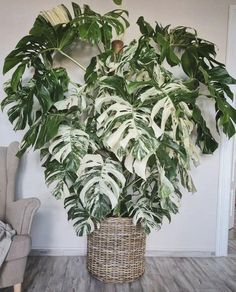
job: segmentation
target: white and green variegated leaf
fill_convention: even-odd
[[[189,172],[189,168],[186,168],[183,162],[183,166],[181,166],[181,160],[180,162],[179,169],[179,173],[181,181],[181,183],[188,191],[193,193],[196,192],[196,188],[194,184],[191,176]]]
[[[111,210],[115,208],[118,202],[120,196],[125,185],[125,178],[123,174],[122,168],[120,163],[109,158],[104,160],[102,156],[98,154],[88,154],[82,159],[80,167],[77,173],[78,178],[75,186],[77,189],[81,202],[86,206],[92,207],[99,197],[106,197],[109,201]]]
[[[158,145],[158,143],[150,126],[150,111],[148,108],[140,107],[136,108],[128,102],[119,97],[106,95],[108,96],[98,98],[95,104],[95,108],[100,115],[97,120],[97,135],[101,137],[105,146],[116,155],[119,160],[122,160],[124,156],[136,160],[144,162],[154,152]],[[126,161],[125,167],[130,171],[129,163]]]
[[[150,198],[141,197],[134,205],[133,201],[128,203],[129,207],[128,206],[129,214],[132,218],[133,216],[133,222],[135,225],[140,224],[144,229],[146,233],[150,233],[153,228],[155,228],[159,229],[160,227],[160,223],[162,220],[162,216],[160,216],[156,213],[152,211],[152,204],[149,199]]]
[[[72,184],[71,177],[68,169],[63,165],[54,160],[55,161],[48,161],[44,163],[45,169],[45,179],[47,184],[52,190],[52,194],[58,199],[59,199],[70,196],[70,192],[69,189]]]
[[[191,135],[194,129],[194,123],[191,119],[192,115],[192,112],[189,107],[185,102],[180,102],[176,107],[169,96],[166,96],[158,101],[154,106],[151,113],[151,124],[157,138],[159,134],[159,126],[156,130],[156,116],[161,117],[161,126],[160,124],[161,131],[167,133],[174,141],[182,144],[186,150],[188,154],[190,159],[197,165],[199,160],[199,152],[198,148],[194,144]],[[169,128],[166,127],[168,120],[169,122]],[[181,110],[181,116],[178,114]],[[177,131],[178,133],[178,139],[177,136]]]
[[[88,210],[81,203],[77,195],[73,194],[72,195],[66,198],[65,197],[64,205],[67,211],[68,215],[68,220],[72,220],[74,228],[75,228],[76,232],[79,236],[84,236],[94,231],[95,227],[94,219],[91,216]]]
[[[191,136],[189,134],[193,132],[194,128],[194,124],[191,120],[179,118],[179,128],[181,129],[182,137],[183,144],[189,156],[190,160],[192,160],[196,166],[199,164],[200,154],[199,150],[195,144],[194,143]]]
[[[95,225],[91,217],[85,218],[82,214],[80,218],[78,215],[75,221],[74,219],[74,224],[73,224],[75,228],[76,232],[79,236],[85,236],[91,233],[95,230]]]
[[[119,60],[114,61],[114,57],[112,55],[108,56],[104,61],[99,55],[96,59],[96,65],[93,71],[100,75],[102,71],[102,76],[106,75],[112,72],[117,76],[124,76],[124,67],[126,67],[129,61],[130,62],[131,61],[135,54],[137,49],[138,44],[134,42],[134,44],[128,46],[123,49],[122,56],[121,54]]]
[[[81,112],[86,109],[87,105],[88,107],[89,102],[88,98],[86,94],[86,86],[84,85],[80,87],[75,89],[76,88],[71,89],[66,98],[62,100],[56,102],[54,105],[56,108],[56,109],[60,111],[65,110],[69,110],[72,108],[76,107]]]
[[[167,208],[166,207],[166,202],[172,199],[170,198],[173,197],[174,197],[175,188],[171,181],[167,178],[165,172],[163,168],[159,166],[158,168],[160,180],[159,192],[160,200],[160,204],[163,209]]]
[[[90,138],[88,134],[84,131],[80,129],[72,127],[68,125],[61,125],[55,138],[53,139],[48,148],[49,152],[52,155],[51,160],[55,160],[61,163],[66,162],[75,167],[74,171],[78,171],[77,170],[80,164],[81,159],[87,154],[89,146],[94,150],[96,150],[96,146],[94,142]]]

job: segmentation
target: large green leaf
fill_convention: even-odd
[[[198,124],[197,131],[197,144],[200,148],[204,154],[210,154],[214,152],[217,148],[218,147],[218,143],[216,141],[213,137],[208,127],[207,126],[205,121],[202,115],[200,110],[196,105],[193,110],[193,117],[194,121]]]
[[[184,71],[188,76],[192,78],[195,77],[198,67],[198,56],[196,55],[196,51],[193,49],[187,49],[183,54],[181,58],[182,67]]]
[[[39,149],[41,148],[48,142],[57,135],[59,127],[63,120],[65,119],[64,114],[50,114],[42,117],[40,128],[35,145],[35,149]]]
[[[150,37],[154,34],[154,31],[150,24],[144,20],[144,19],[142,16],[138,18],[137,23],[139,26],[141,33]]]
[[[15,71],[12,76],[11,83],[12,88],[16,93],[18,86],[18,85],[21,79],[26,67],[26,64],[22,63],[24,64],[19,65]]]
[[[230,138],[234,135],[236,131],[235,127],[236,121],[236,109],[229,104],[225,99],[222,99],[218,97],[216,99],[217,110],[218,108],[216,119],[219,120],[219,123],[223,128],[224,133]]]
[[[218,81],[224,84],[236,84],[236,80],[231,76],[229,74],[226,69],[222,66],[218,66],[209,70],[208,73],[212,81]]]

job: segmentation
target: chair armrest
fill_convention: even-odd
[[[17,234],[26,235],[30,233],[33,217],[40,205],[40,201],[36,198],[27,198],[25,199],[21,199],[17,201],[9,203],[8,204],[6,210],[6,219],[9,224],[16,230]]]

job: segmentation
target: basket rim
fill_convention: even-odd
[[[117,217],[111,216],[113,217],[108,217],[102,220],[101,222],[106,221],[132,221],[133,223],[133,218],[129,217]]]

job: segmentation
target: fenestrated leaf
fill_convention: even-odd
[[[55,159],[44,164],[45,170],[45,178],[47,185],[51,187],[52,189],[52,193],[55,198],[59,199],[70,196],[69,186],[71,185],[70,172],[72,170],[68,169],[65,165],[58,163]]]
[[[64,25],[59,25],[55,27],[55,29],[57,40],[57,44],[56,48],[60,49],[58,50],[63,50],[73,42],[79,35],[76,29],[72,26],[69,25],[71,24],[68,24]]]
[[[13,91],[16,91],[21,78],[22,78],[22,76],[25,70],[26,64],[22,64],[20,65],[19,65],[15,71],[12,76],[11,83],[11,84]]]
[[[102,137],[104,145],[110,149],[119,159],[122,159],[124,155],[130,153],[135,159],[142,160],[147,155],[154,152],[156,142],[155,141],[153,132],[150,126],[150,118],[148,113],[142,107],[136,108],[126,101],[119,97],[106,95],[108,96],[97,98],[95,108],[100,114],[102,107],[109,105],[107,109],[102,112],[98,118],[98,136]]]
[[[80,37],[82,40],[87,40],[91,42],[93,44],[98,43],[101,39],[101,32],[100,28],[96,19],[94,19],[94,20],[90,22],[86,22],[79,25],[79,29]]]
[[[57,39],[55,30],[52,24],[46,20],[43,16],[39,15],[36,19],[32,28],[30,31],[30,35],[31,35],[37,39],[37,38],[41,38],[47,45],[49,49],[49,47],[53,48],[57,47]]]
[[[118,202],[119,197],[125,184],[125,178],[122,172],[122,168],[120,163],[109,158],[104,161],[101,155],[92,155],[86,154],[81,162],[80,167],[77,173],[78,177],[75,187],[76,188],[82,203],[86,206],[92,207],[97,197],[101,195],[105,196],[109,199],[110,203],[111,210],[114,209]]]
[[[20,130],[25,129],[26,126],[29,125],[31,126],[37,115],[40,110],[36,103],[34,99],[35,90],[36,90],[35,84],[33,81],[29,81],[26,85],[22,87],[18,90],[14,91],[11,85],[7,83],[4,89],[7,95],[7,97],[2,101],[1,106],[3,110],[6,106],[10,106],[7,112],[9,119],[14,125],[14,130]],[[33,106],[35,106],[33,112]]]
[[[148,36],[152,36],[154,34],[154,30],[153,29],[149,23],[145,21],[143,16],[142,16],[138,18],[137,23],[139,26],[141,33]]]
[[[10,70],[13,68],[23,60],[24,56],[23,54],[18,54],[20,55],[14,56],[11,52],[5,59],[3,69],[3,74],[5,74]]]
[[[216,66],[218,67],[215,67],[210,70],[208,70],[208,73],[212,81],[218,81],[222,83],[229,84],[236,84],[236,80],[231,76],[230,76],[225,68],[221,66]]]
[[[80,6],[76,3],[74,2],[72,2],[72,5],[75,18],[76,17],[81,15],[82,13]]]
[[[48,149],[52,156],[52,160],[54,159],[59,162],[70,166],[72,171],[77,171],[80,165],[81,160],[87,153],[90,146],[95,152],[96,148],[95,143],[91,139],[88,134],[81,129],[75,128],[68,125],[61,125],[56,135],[50,144]]]
[[[233,93],[228,85],[223,83],[214,83],[214,88],[215,86],[216,91],[220,91],[224,93],[232,100],[234,99],[234,93]]]
[[[187,49],[183,54],[181,58],[181,61],[182,67],[184,71],[187,75],[191,77],[195,77],[195,75],[197,71],[198,63],[198,59],[194,51],[195,50]]]
[[[217,148],[218,147],[218,143],[216,141],[213,137],[208,127],[207,126],[205,121],[203,117],[202,116],[200,109],[196,106],[193,109],[193,117],[194,121],[198,124],[197,131],[197,144],[200,148],[204,154],[210,154],[214,152]]]
[[[218,97],[216,97],[216,103],[217,111],[216,120],[219,121],[220,126],[222,126],[224,133],[230,138],[234,135],[236,131],[235,127],[236,121],[236,109],[231,106],[226,100]]]
[[[66,211],[67,209],[68,216],[68,220],[72,220],[76,231],[77,235],[82,236],[84,236],[91,233],[95,228],[95,226],[94,221],[89,212],[89,210],[84,207],[81,202],[78,196],[76,195],[72,195],[66,198],[65,197],[64,204]]]
[[[130,204],[129,203],[129,208],[128,206],[130,216],[133,217],[133,221],[134,225],[141,224],[147,234],[149,234],[153,228],[160,228],[160,224],[162,220],[161,215],[160,215],[152,210],[152,205],[150,204],[150,200],[147,198],[142,197],[134,204],[136,205]]]
[[[53,138],[57,135],[59,127],[59,126],[64,119],[64,115],[62,114],[49,114],[44,116],[43,116],[40,127],[40,130],[38,134],[37,139],[35,146],[35,149],[39,149],[42,147]]]
[[[166,59],[169,65],[173,66],[171,67],[178,65],[180,62],[180,60],[176,53],[175,53],[173,48],[170,45],[167,51]]]
[[[100,83],[101,84],[101,88],[109,88],[115,91],[116,92],[125,99],[127,97],[126,86],[125,80],[122,77],[118,76],[110,76],[112,77],[107,77],[102,79]]]
[[[34,146],[34,145],[36,141],[39,129],[39,125],[40,124],[36,123],[34,125],[30,127],[30,128],[23,137],[23,138],[20,144],[19,150],[17,154],[18,157],[20,157],[29,149]]]

